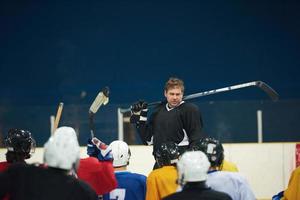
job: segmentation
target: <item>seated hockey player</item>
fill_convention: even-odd
[[[13,164],[18,163],[26,164],[25,160],[30,158],[34,152],[36,144],[34,139],[30,131],[19,129],[10,129],[5,139],[4,140],[4,144],[7,149],[7,151],[5,155],[6,157],[6,161],[0,162],[0,172],[4,171],[5,170],[10,166]],[[8,194],[3,200],[5,200],[9,199],[9,198]]]
[[[32,165],[16,164],[11,166],[7,170],[0,174],[0,199],[2,199],[4,195],[9,194],[11,199],[18,200],[54,200],[52,199],[61,200],[69,199],[76,200],[96,200],[97,196],[94,190],[84,182],[68,174],[73,170],[76,171],[79,162],[80,154],[80,149],[75,131],[72,127],[60,127],[55,131],[53,136],[51,136],[44,146],[44,161],[47,168]]]
[[[220,170],[223,171],[237,172],[239,171],[237,165],[234,163],[224,159],[221,165]]]
[[[275,194],[272,198],[272,200],[299,200],[300,198],[300,166],[293,170],[293,171],[290,177],[287,189],[283,191],[282,191],[276,195]]]
[[[177,164],[178,178],[178,182],[182,188],[182,191],[172,194],[162,199],[165,200],[179,200],[183,199],[194,200],[202,199],[211,200],[231,200],[231,198],[228,194],[221,192],[213,190],[206,185],[207,174],[210,164],[207,157],[203,152],[199,151],[191,151],[189,152],[185,152],[180,158]]]
[[[204,152],[207,156],[210,162],[211,166],[208,173],[208,177],[206,182],[208,186],[215,190],[219,191],[224,192],[230,195],[233,200],[254,200],[256,199],[253,192],[250,187],[245,177],[240,174],[241,173],[235,172],[222,171],[220,170],[224,157],[224,152],[223,145],[219,141],[215,139],[210,137],[205,137],[207,138],[203,138],[192,147],[192,149],[197,150]]]
[[[131,200],[144,200],[146,193],[146,176],[140,174],[129,172],[127,169],[129,162],[131,154],[130,150],[128,146],[125,142],[117,140],[112,142],[107,148],[112,151],[113,161],[113,165],[118,184],[117,188],[113,190],[109,193],[104,195],[104,200],[122,199]]]
[[[147,179],[147,185],[146,200],[157,200],[161,199],[166,196],[175,192],[178,187],[177,182],[176,184],[177,176],[176,164],[180,155],[177,143],[172,142],[168,142],[160,145],[156,152],[155,156],[157,164],[158,164],[159,168],[152,171],[149,175]]]
[[[109,192],[117,187],[117,181],[115,177],[114,170],[112,164],[112,157],[111,150],[107,148],[108,146],[104,143],[95,137],[88,140],[87,149],[87,153],[90,157],[80,159],[79,167],[77,172],[78,178],[84,181],[90,185],[94,189],[100,198],[104,194]]]
[[[35,146],[36,144],[34,139],[30,131],[19,129],[10,129],[5,139],[4,140],[4,144],[7,149],[6,156],[6,161],[0,162],[0,172],[6,170],[11,164],[16,163],[26,163],[26,161],[25,160],[30,158],[32,154],[35,150]]]
[[[288,187],[284,192],[283,196],[283,200],[287,200],[300,199],[300,167],[297,167],[292,173],[290,177]]]

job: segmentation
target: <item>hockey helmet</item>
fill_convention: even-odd
[[[8,151],[11,152],[19,153],[24,154],[25,158],[26,159],[30,158],[33,153],[34,153],[36,145],[35,141],[32,136],[30,131],[19,129],[10,129],[8,132],[8,134],[4,141],[4,143]]]
[[[111,144],[107,147],[112,151],[113,161],[113,167],[117,167],[126,166],[129,164],[129,161],[131,154],[130,150],[126,142],[120,141],[121,140],[117,140],[110,143]]]
[[[224,149],[222,145],[219,140],[216,139],[211,137],[207,137],[199,140],[192,148],[194,150],[199,150],[205,153],[207,156],[210,162],[212,167],[220,167],[224,159]]]
[[[47,166],[66,170],[77,169],[78,164],[80,156],[80,149],[76,133],[74,129],[70,127],[62,127],[58,128],[45,144],[44,147],[44,161]]]
[[[210,163],[207,157],[203,152],[199,151],[186,151],[181,157],[177,163],[178,179],[178,183],[182,186],[186,184],[184,183],[191,182],[196,182],[205,181],[207,178],[207,173],[210,166]]]
[[[159,166],[160,167],[168,165],[172,165],[177,163],[180,153],[179,154],[179,149],[177,144],[173,142],[165,142],[167,143],[162,143],[158,149],[155,154],[155,156],[157,163]]]

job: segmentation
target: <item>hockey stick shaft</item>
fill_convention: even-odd
[[[95,130],[94,119],[94,113],[90,112],[89,113],[89,122],[90,134],[91,138],[94,138],[95,133],[94,135]]]
[[[270,86],[265,83],[261,81],[254,81],[252,82],[244,83],[227,87],[222,88],[218,89],[212,90],[207,91],[193,94],[185,96],[183,99],[183,100],[187,100],[196,98],[204,96],[206,96],[223,92],[225,92],[239,89],[254,86],[256,86],[263,90],[273,101],[277,101],[279,96],[277,92],[270,87]]]
[[[58,107],[54,123],[53,130],[53,134],[55,131],[58,127],[60,120],[64,104],[63,102],[60,102]]]
[[[207,91],[196,93],[189,95],[183,97],[183,100],[188,100],[200,97],[211,95],[219,93],[226,92],[230,91],[254,86],[258,87],[264,91],[273,101],[277,101],[279,97],[278,93],[268,85],[262,81],[254,81],[250,82],[234,85],[217,89]],[[147,105],[149,106],[153,106],[157,105],[161,103],[161,101],[155,101],[157,102],[152,102]],[[126,109],[120,109],[121,113],[125,113],[130,111],[131,109],[132,108],[128,108]]]

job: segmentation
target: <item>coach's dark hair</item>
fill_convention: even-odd
[[[175,77],[170,77],[168,81],[165,84],[164,90],[167,91],[170,89],[177,87],[180,87],[183,94],[184,92],[184,84],[183,80],[180,79]]]

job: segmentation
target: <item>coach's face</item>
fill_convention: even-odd
[[[180,87],[176,87],[172,88],[164,92],[164,94],[170,107],[173,107],[171,108],[178,106],[182,100],[183,96],[183,93]]]

